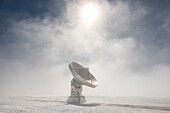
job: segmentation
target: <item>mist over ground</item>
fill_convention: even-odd
[[[170,44],[169,46],[170,40],[170,2],[167,0],[162,1],[156,0],[145,0],[141,1],[131,0],[96,0],[92,1],[99,7],[99,15],[97,21],[89,25],[83,22],[80,16],[80,10],[83,5],[91,1],[81,0],[52,0],[43,2],[39,0],[35,2],[32,0],[25,2],[20,1],[22,0],[14,0],[10,1],[1,1],[0,10],[0,16],[2,17],[0,20],[0,95],[21,95],[44,96],[68,96],[70,92],[70,83],[72,76],[68,68],[68,63],[72,61],[78,62],[85,66],[89,67],[91,72],[98,79],[98,85],[95,89],[89,88],[85,86],[83,90],[83,95],[112,96],[133,96],[156,97],[166,97],[170,98]]]

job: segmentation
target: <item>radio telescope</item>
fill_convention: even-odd
[[[71,94],[68,98],[67,100],[67,104],[79,104],[85,102],[86,102],[86,100],[84,96],[82,94],[82,85],[89,86],[87,87],[95,88],[97,85],[97,81],[95,77],[90,73],[89,68],[81,66],[81,65],[75,62],[71,62],[70,64],[69,62],[69,68],[73,76],[73,79],[71,81]]]

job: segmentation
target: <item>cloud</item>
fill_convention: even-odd
[[[148,34],[142,34],[143,30],[148,28],[145,26],[137,26],[143,23],[143,19],[150,13],[146,7],[140,4],[136,7],[132,7],[128,2],[123,1],[119,1],[109,2],[104,0],[100,1],[94,1],[99,5],[101,12],[98,22],[91,26],[86,25],[80,20],[78,12],[80,8],[87,1],[72,1],[66,2],[66,10],[61,17],[57,18],[47,14],[44,18],[34,17],[27,19],[23,19],[19,21],[12,20],[13,25],[5,36],[15,40],[5,45],[1,45],[0,66],[1,77],[0,82],[0,89],[2,90],[1,94],[32,95],[69,95],[69,81],[73,78],[67,67],[70,61],[76,61],[86,66],[89,66],[91,71],[96,77],[99,82],[99,86],[94,89],[84,87],[84,94],[89,95],[116,96],[146,96],[169,97],[170,92],[168,89],[170,79],[168,75],[170,74],[169,60],[168,58],[169,54],[167,46],[160,47],[160,45],[155,45],[155,41],[150,45],[146,44],[148,40],[142,41],[140,40],[156,31],[150,30]],[[161,25],[164,29],[167,27],[169,22],[165,19],[165,24]]]

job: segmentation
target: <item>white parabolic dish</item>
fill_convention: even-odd
[[[95,77],[90,73],[89,68],[84,67],[81,65],[75,62],[71,62],[70,64],[69,62],[69,68],[73,76],[73,79],[71,81],[71,95],[68,97],[67,102],[69,104],[79,104],[85,102],[86,102],[86,100],[84,96],[82,94],[82,89],[83,91],[82,85],[85,85],[89,87],[95,88],[97,85],[97,81]]]
[[[95,77],[89,72],[89,68],[84,67],[81,65],[75,62],[71,62],[69,65],[69,68],[72,73],[73,77],[74,77],[75,81],[82,85],[84,85],[94,88],[96,87],[98,83]]]

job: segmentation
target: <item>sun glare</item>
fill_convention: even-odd
[[[88,24],[91,24],[95,22],[96,21],[99,14],[99,12],[97,6],[94,4],[90,3],[85,5],[84,5],[81,12],[81,16],[84,22]]]

